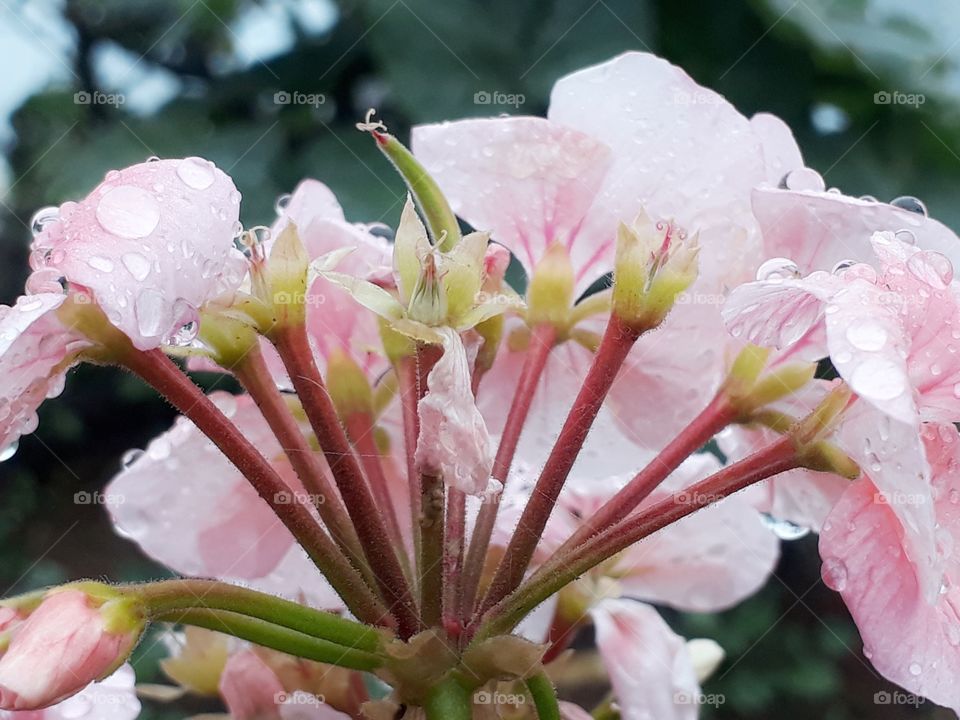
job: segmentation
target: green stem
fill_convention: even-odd
[[[196,609],[222,610],[258,619],[347,647],[377,653],[382,649],[384,635],[375,628],[326,612],[257,591],[216,581],[200,579],[177,579],[144,584],[127,586],[135,595],[145,603],[151,616],[162,615],[181,610]]]
[[[427,697],[424,707],[427,720],[473,720],[471,693],[454,678],[448,677],[432,688]]]
[[[420,473],[418,477],[420,490],[419,515],[420,553],[418,559],[420,599],[424,624],[429,627],[438,625],[442,622],[444,587],[443,563],[445,554],[445,516],[446,488],[442,477]],[[416,358],[418,376],[417,387],[417,403],[427,393],[427,376],[442,354],[442,350],[437,346],[418,344]]]
[[[526,680],[527,687],[533,699],[539,720],[560,720],[560,710],[556,691],[551,681],[543,671]]]
[[[256,644],[302,658],[356,670],[371,671],[383,665],[383,658],[366,651],[350,648],[261,620],[228,611],[203,608],[193,608],[184,610],[174,610],[154,617],[155,621],[197,626],[214,631],[229,634]]]

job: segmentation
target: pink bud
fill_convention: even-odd
[[[25,622],[13,629],[13,638],[7,651],[0,660],[0,710],[32,710],[48,706],[80,691],[92,682],[108,676],[123,663],[138,639],[144,623],[120,596],[105,602],[76,588],[50,593]]]

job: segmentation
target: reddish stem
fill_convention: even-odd
[[[702,447],[736,418],[737,413],[722,392],[716,395],[702,412],[669,443],[647,466],[633,477],[631,481],[584,522],[577,530],[556,552],[562,553],[569,549],[580,545],[591,537],[609,528],[628,516],[686,459]]]
[[[296,497],[289,503],[289,488],[267,461],[240,431],[180,369],[159,349],[143,352],[131,351],[123,358],[122,365],[146,381],[201,430],[241,472],[301,545],[357,618],[369,624],[392,624],[392,619],[388,611],[369,589],[359,574],[343,556],[334,542],[315,519],[306,504]],[[285,502],[277,502],[281,496]]]
[[[347,418],[346,427],[349,438],[356,450],[370,484],[373,495],[384,517],[387,530],[405,568],[409,563],[393,499],[390,493],[388,480],[384,471],[381,456],[374,437],[374,419],[367,413],[353,413]]]
[[[528,349],[506,421],[492,469],[492,477],[505,485],[520,438],[548,358],[556,340],[556,330],[552,324],[542,324],[533,328]],[[486,500],[479,510],[464,566],[462,586],[461,614],[466,619],[472,612],[498,512],[500,493],[493,497]]]
[[[442,622],[449,636],[455,640],[459,638],[463,628],[461,613],[461,579],[464,556],[466,495],[460,490],[450,486],[448,493],[443,561],[443,611]]]
[[[339,494],[329,478],[318,454],[310,447],[289,407],[273,381],[259,349],[254,347],[233,369],[234,374],[257,405],[280,444],[291,465],[307,492],[313,499],[313,503],[328,530],[341,549],[359,569],[369,571],[355,531],[346,512]]]
[[[422,512],[420,478],[416,466],[415,455],[419,432],[418,402],[421,396],[419,375],[416,357],[401,358],[395,365],[400,398],[410,502],[411,524],[413,539],[414,557],[419,558],[421,553],[420,520]]]
[[[420,532],[420,549],[418,559],[420,599],[424,623],[429,627],[442,623],[444,593],[443,584],[443,572],[445,533],[445,484],[442,477],[420,473],[418,485],[420,492],[418,507],[420,515],[416,518]],[[444,351],[438,346],[418,344],[416,357],[417,383],[417,405],[427,391],[427,376]]]
[[[628,326],[613,313],[610,318],[606,331],[584,381],[541,473],[479,610],[480,615],[499,602],[520,584],[565,481],[578,456],[589,431],[626,357],[640,335],[639,331]]]
[[[381,595],[387,600],[398,622],[399,633],[406,638],[422,629],[416,606],[396,551],[392,546],[383,518],[358,461],[351,447],[315,362],[304,325],[285,325],[273,332],[271,338],[281,357],[328,463],[347,510],[360,538],[368,562],[373,569]]]
[[[508,632],[532,609],[581,575],[625,549],[663,528],[750,485],[800,466],[792,437],[784,436],[762,450],[738,462],[725,467],[707,478],[641,511],[603,532],[565,555],[554,555],[513,593],[488,611],[483,620],[483,624],[475,636],[475,641]]]

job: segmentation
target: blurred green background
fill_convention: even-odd
[[[109,170],[157,156],[203,155],[231,174],[242,192],[245,224],[270,223],[275,199],[308,175],[331,185],[353,220],[396,222],[402,189],[370,142],[352,127],[370,106],[404,139],[412,123],[503,113],[544,114],[551,83],[563,74],[628,49],[649,49],[682,66],[697,80],[724,93],[745,114],[769,109],[792,125],[809,164],[823,172],[829,186],[886,200],[905,193],[922,197],[935,217],[960,228],[960,204],[953,200],[960,178],[960,16],[953,0],[726,0],[358,0],[250,1],[222,0],[0,0],[0,42],[6,62],[0,82],[0,301],[12,303],[25,281],[30,216],[38,208],[84,194]],[[99,489],[116,470],[123,450],[141,446],[170,423],[173,413],[135,381],[111,371],[85,367],[74,372],[62,397],[43,406],[39,431],[23,439],[17,455],[0,464],[0,590],[6,595],[79,576],[134,580],[164,573],[111,531],[102,505],[74,503],[75,493]],[[840,600],[820,583],[815,536],[785,545],[782,565],[763,593],[733,611],[712,617],[667,616],[686,635],[717,637],[729,658],[704,690],[727,698],[722,707],[702,713],[716,718],[853,718],[948,717],[933,707],[875,704],[874,693],[893,689],[872,671]],[[524,96],[517,105],[477,104],[483,92]],[[156,646],[137,662],[142,679],[156,678]],[[148,706],[146,717],[182,717],[203,707],[174,710]]]

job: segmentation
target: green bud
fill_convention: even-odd
[[[553,243],[535,268],[529,283],[527,294],[528,307],[527,316],[529,325],[550,324],[557,328],[566,329],[574,299],[575,281],[574,271],[567,247],[560,243]]]

